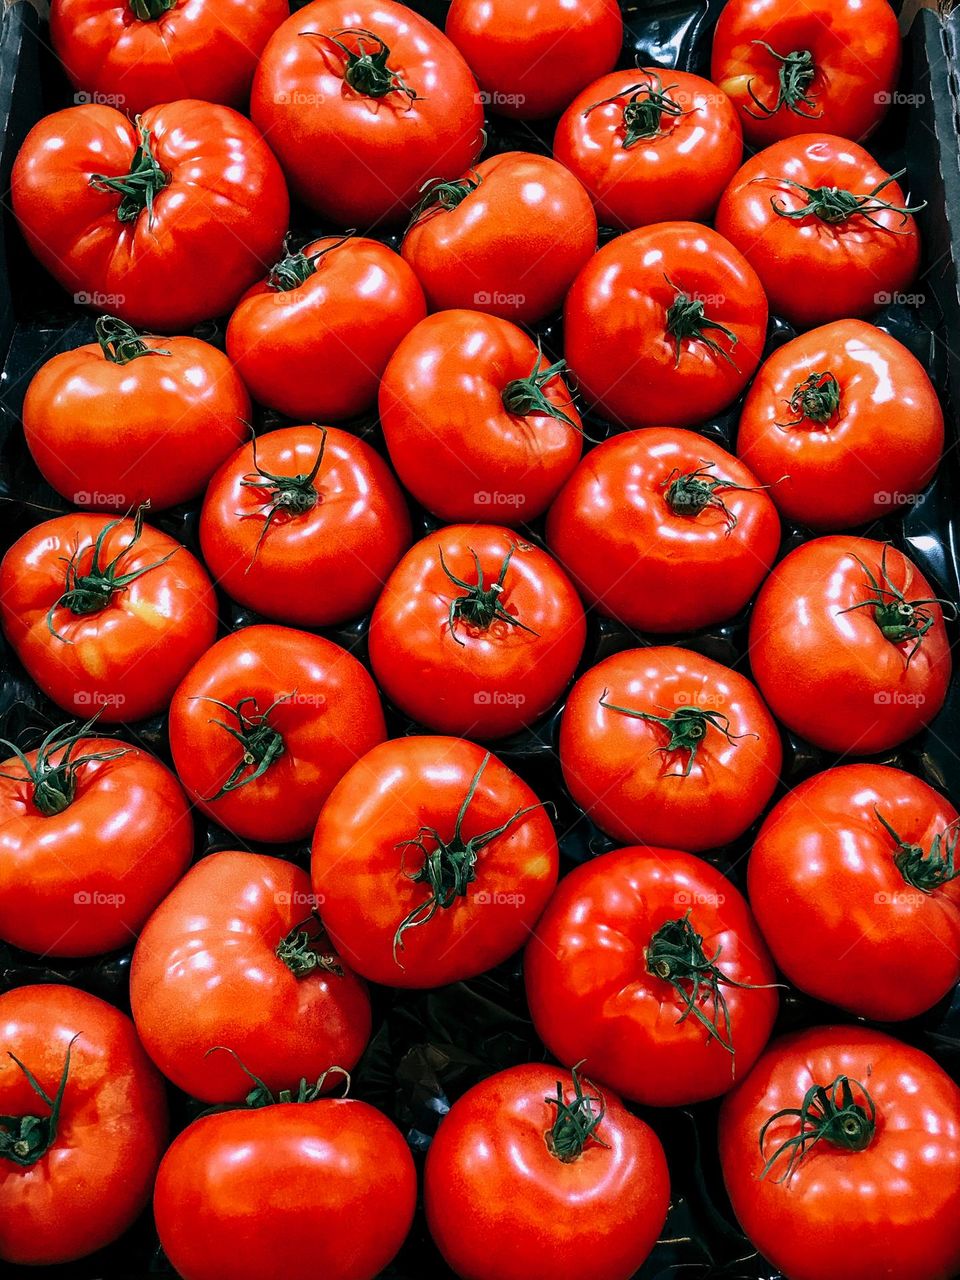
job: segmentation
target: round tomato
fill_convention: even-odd
[[[479,746],[461,739],[423,736],[403,738],[377,746],[345,775],[325,804],[316,827],[312,851],[312,878],[324,925],[336,946],[366,978],[389,986],[424,988],[444,985],[483,973],[513,954],[527,938],[558,880],[558,850],[553,828],[542,803],[517,775]]]
[[[683,429],[654,428],[618,435],[588,453],[549,509],[547,543],[570,573],[585,599],[603,612],[641,630],[660,633],[690,631],[730,618],[747,604],[770,569],[780,546],[780,523],[772,500],[745,466],[713,441]]]
[[[584,1061],[592,1077],[633,1101],[655,1106],[682,1106],[724,1094],[752,1066],[768,1039],[778,1008],[773,969],[763,939],[741,894],[715,867],[689,854],[662,848],[632,847],[599,856],[562,879],[527,947],[524,966],[528,1001],[536,1030],[550,1052],[568,1067]]]
[[[162,1081],[144,1052],[130,1019],[100,999],[67,985],[24,986],[0,995],[0,1259],[13,1264],[50,1265],[74,1261],[110,1244],[130,1226],[147,1203],[167,1136],[167,1111]]]
[[[912,562],[891,546],[863,538],[838,536],[816,539],[794,550],[778,565],[762,589],[752,612],[750,631],[750,660],[754,676],[772,712],[789,728],[817,746],[838,753],[872,754],[903,742],[932,720],[942,705],[950,679],[951,659],[941,606],[933,590]]]
[[[242,604],[269,618],[311,627],[332,625],[369,611],[411,538],[410,520],[403,494],[385,462],[369,445],[346,431],[308,426],[295,426],[267,433],[241,449],[221,467],[209,486],[200,516],[200,540],[204,558],[219,585]]]
[[[461,525],[442,528],[411,548],[390,577],[373,611],[369,635],[370,662],[379,685],[397,708],[431,730],[485,739],[505,736],[536,720],[557,702],[581,658],[586,638],[585,614],[573,586],[551,557],[504,528],[488,525]]]
[[[321,807],[336,782],[359,757],[387,736],[376,685],[356,658],[336,644],[312,634],[283,627],[266,625],[243,628],[214,644],[186,674],[170,706],[169,733],[174,764],[183,785],[198,808],[234,834],[275,844],[300,840],[311,832]]]
[[[428,1229],[454,1273],[469,1280],[528,1280],[532,1276],[560,1275],[565,1280],[629,1280],[647,1258],[663,1225],[669,1203],[669,1174],[662,1146],[654,1131],[611,1094],[601,1092],[574,1070],[569,1078],[547,1064],[520,1065],[487,1078],[459,1099],[444,1118],[427,1154],[424,1190]],[[509,1248],[491,1248],[491,1241],[509,1241]]]

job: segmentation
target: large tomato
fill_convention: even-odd
[[[229,310],[278,254],[287,225],[289,202],[281,168],[251,122],[228,107],[187,99],[147,109],[134,123],[115,108],[92,103],[49,114],[30,131],[14,163],[11,180],[14,213],[27,242],[41,263],[81,303],[112,312],[130,323],[176,332]]]
[[[312,877],[323,922],[336,946],[366,978],[394,987],[435,987],[477,975],[506,959],[524,943],[558,880],[558,850],[553,828],[544,807],[525,783],[495,757],[464,739],[422,736],[382,743],[355,765],[335,789],[321,812],[313,840]]]

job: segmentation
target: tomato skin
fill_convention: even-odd
[[[269,618],[301,626],[326,626],[359,616],[371,608],[385,580],[411,541],[410,518],[403,495],[386,463],[368,444],[348,432],[328,427],[326,437],[314,426],[294,426],[265,434],[242,448],[224,463],[210,483],[200,516],[200,540],[204,558],[219,585],[240,603]],[[244,483],[256,475],[255,460],[262,470],[278,476],[309,475],[323,445],[323,460],[312,487],[319,497],[314,508],[301,514],[282,509],[263,534],[275,493],[265,481],[263,489]]]
[[[162,1081],[139,1042],[131,1020],[108,1003],[70,986],[54,984],[19,987],[0,995],[0,1112],[7,1116],[49,1116],[49,1112],[8,1054],[13,1053],[30,1069],[50,1098],[57,1092],[70,1042],[74,1040],[55,1140],[45,1155],[28,1168],[0,1159],[0,1259],[14,1264],[47,1265],[72,1261],[92,1253],[115,1240],[134,1221],[149,1200],[154,1177],[167,1139],[167,1107]]]
[[[609,1146],[607,1150],[591,1139],[578,1158],[564,1163],[549,1150],[544,1136],[556,1122],[557,1108],[546,1101],[564,1081],[563,1069],[534,1063],[499,1072],[470,1089],[444,1117],[427,1155],[424,1190],[428,1229],[451,1268],[465,1280],[522,1280],[533,1275],[556,1275],[568,1280],[629,1280],[650,1254],[669,1207],[669,1171],[660,1141],[647,1123],[632,1115],[614,1095],[604,1092],[605,1115],[594,1133]],[[577,1098],[568,1074],[563,1096],[568,1105]],[[509,1241],[509,1249],[490,1249],[493,1240]],[[584,1093],[599,1096],[591,1084],[581,1078]],[[470,1214],[460,1212],[463,1205],[471,1205]]]
[[[876,753],[904,741],[932,719],[942,705],[950,679],[951,657],[940,606],[934,603],[925,608],[933,623],[908,663],[913,640],[896,644],[884,638],[871,607],[851,608],[875,597],[858,558],[882,584],[883,544],[864,538],[836,536],[816,539],[795,549],[776,567],[761,590],[752,613],[749,639],[752,673],[768,705],[780,721],[813,744],[834,752]],[[909,600],[928,600],[936,594],[916,567],[894,547],[888,547],[885,567],[891,584]]]
[[[949,1280],[960,1269],[960,1242],[955,1228],[960,1205],[960,1091],[943,1070],[923,1052],[881,1033],[854,1026],[830,1026],[786,1036],[775,1042],[721,1108],[719,1134],[721,1161],[728,1193],[741,1226],[762,1254],[792,1280],[817,1280],[838,1275],[850,1280]],[[761,1180],[764,1161],[757,1138],[764,1123],[781,1108],[800,1108],[805,1091],[814,1083],[829,1085],[840,1073],[865,1084],[877,1109],[876,1132],[868,1148],[858,1152],[839,1149],[822,1140],[809,1148],[789,1181],[777,1183],[778,1170]],[[765,1150],[770,1155],[782,1141],[798,1133],[798,1118],[789,1116],[771,1126]]]
[[[597,250],[597,222],[589,196],[574,175],[551,158],[517,151],[490,156],[464,177],[481,183],[453,208],[431,207],[415,222],[404,238],[401,252],[421,282],[431,311],[465,308],[499,316],[517,323],[532,323],[559,309],[575,276]]]
[[[443,841],[453,841],[458,813],[488,752],[464,739],[424,736],[397,739],[374,748],[345,775],[323,807],[312,842],[312,879],[325,928],[336,945],[364,977],[391,987],[423,988],[443,985],[482,973],[509,957],[524,943],[557,882],[558,852],[553,826],[542,806],[510,823],[506,832],[480,849],[475,877],[463,897],[422,925],[406,929],[394,959],[394,937],[400,924],[416,906],[431,901],[429,885],[411,879],[423,858],[418,849],[398,847],[426,827],[437,831]],[[490,754],[462,822],[464,841],[499,828],[522,810],[538,805],[538,799],[520,778]]]
[[[866,523],[916,499],[933,477],[942,453],[944,437],[943,414],[935,391],[922,365],[902,344],[875,327],[859,320],[842,320],[808,332],[777,349],[761,367],[747,395],[739,425],[737,455],[770,487],[771,497],[784,515],[818,530],[842,529]],[[815,373],[832,373],[840,386],[840,409],[823,423],[807,417],[799,422],[789,403],[797,387]]]
[[[772,565],[780,546],[780,524],[773,502],[746,467],[711,440],[680,428],[650,428],[617,435],[590,452],[581,462],[550,508],[547,521],[547,544],[573,578],[586,601],[630,626],[654,633],[673,633],[697,629],[733,616],[748,603]],[[709,475],[747,488],[716,491],[731,515],[716,506],[705,506],[697,515],[673,511],[667,496],[676,473],[690,474],[710,463]]]

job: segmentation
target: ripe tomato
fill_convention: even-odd
[[[589,195],[570,171],[548,157],[518,151],[494,155],[456,181],[440,180],[427,184],[401,251],[422,284],[431,310],[466,308],[530,324],[559,309],[575,276],[597,249],[597,222]]]
[[[55,703],[74,714],[87,715],[96,710],[102,723],[133,722],[163,710],[186,671],[213,642],[217,624],[217,605],[209,578],[199,562],[177,541],[144,523],[142,507],[133,518],[105,519],[88,513],[61,516],[33,527],[8,550],[0,566],[0,615],[7,638],[31,677]]]
[[[818,1280],[839,1275],[848,1280],[948,1280],[960,1271],[960,1236],[955,1229],[960,1207],[960,1091],[941,1068],[923,1052],[883,1034],[860,1027],[836,1026],[807,1030],[775,1041],[744,1082],[722,1104],[719,1134],[721,1162],[732,1205],[743,1228],[762,1255],[792,1280]]]
[[[931,587],[912,562],[891,546],[863,538],[838,536],[815,539],[794,550],[777,566],[762,589],[752,612],[750,631],[750,658],[753,674],[768,705],[784,724],[817,746],[838,753],[872,754],[904,741],[933,719],[943,703],[952,668],[942,609]]]
[[[405,499],[386,463],[369,445],[346,431],[308,426],[295,426],[267,433],[238,451],[221,467],[208,488],[200,518],[200,538],[204,559],[218,583],[237,601],[267,617],[311,627],[329,625],[362,615],[370,608],[412,537]]]
[[[230,831],[249,839],[278,843],[300,840],[311,832],[321,807],[336,782],[357,759],[387,736],[376,686],[356,658],[335,643],[309,633],[276,626],[252,626],[227,636],[208,649],[185,676],[170,704],[169,734],[174,764],[183,785],[198,808]]]
[[[597,253],[578,274],[565,305],[565,356],[586,398],[610,419],[632,428],[659,424],[689,426],[725,408],[741,392],[760,361],[767,329],[767,302],[758,275],[738,250],[714,231],[693,222],[656,223],[616,238]]]
[[[530,1064],[499,1072],[469,1090],[443,1119],[427,1155],[424,1190],[427,1221],[436,1244],[456,1275],[474,1280],[527,1280],[532,1276],[556,1275],[568,1280],[629,1280],[649,1255],[663,1225],[669,1203],[669,1174],[662,1146],[654,1131],[610,1093],[602,1093],[574,1071],[571,1079],[550,1065]],[[509,1247],[491,1249],[491,1241],[509,1242]]]
[[[737,444],[738,455],[760,479],[771,486],[771,496],[784,515],[816,529],[840,529],[866,523],[918,498],[934,475],[942,452],[944,437],[943,414],[934,389],[922,365],[904,346],[878,328],[859,320],[842,320],[808,332],[782,346],[762,365],[748,393],[741,416]]]
[[[550,1052],[568,1067],[585,1060],[594,1078],[631,1100],[654,1106],[685,1105],[724,1094],[752,1066],[769,1037],[778,1008],[773,969],[763,939],[741,894],[715,867],[689,854],[668,849],[631,847],[600,856],[564,877],[527,946],[524,966],[528,1001],[536,1030]]]
[[[212,345],[191,337],[154,338],[143,335],[113,317],[100,317],[96,326],[98,341],[52,357],[35,374],[25,395],[22,416],[27,445],[40,471],[55,490],[75,505],[123,512],[148,501],[155,507],[168,507],[197,498],[215,470],[245,438],[252,409],[247,392],[227,357]]]
[[[683,429],[653,428],[615,436],[585,456],[551,507],[547,522],[547,543],[570,573],[588,603],[638,629],[659,633],[689,631],[729,618],[745,606],[769,571],[780,545],[780,524],[773,502],[744,465],[712,441]]]
[[[558,851],[552,824],[536,796],[518,776],[482,748],[462,739],[422,736],[397,739],[377,746],[345,775],[325,804],[316,827],[312,850],[312,877],[324,925],[336,946],[366,978],[389,986],[423,988],[443,985],[482,973],[507,958],[523,944],[557,883]]]
[[[919,264],[920,242],[913,213],[919,206],[909,206],[897,180],[904,171],[891,176],[859,145],[827,134],[809,133],[774,144],[747,161],[732,179],[720,202],[716,216],[716,229],[742,252],[760,277],[772,311],[802,328],[871,313],[891,301],[914,280]]]
[[[592,198],[600,224],[629,229],[669,220],[709,221],[722,193],[741,163],[743,150],[740,124],[732,102],[710,82],[687,72],[651,68],[615,71],[585,88],[571,103],[560,120],[554,140],[554,155],[579,179]]]
[[[250,114],[269,138],[294,189],[306,203],[340,226],[370,227],[377,222],[401,220],[416,201],[421,186],[430,179],[455,179],[475,161],[483,145],[483,110],[476,82],[459,52],[430,22],[393,0],[314,0],[285,21],[267,44],[253,82]]]
[[[308,421],[340,420],[362,414],[375,403],[380,376],[400,340],[427,314],[422,290],[410,267],[394,251],[374,240],[325,237],[306,244],[300,252],[285,254],[268,276],[244,295],[230,319],[226,335],[227,351],[256,400],[289,416]]]
[[[14,163],[11,180],[14,213],[28,244],[41,263],[81,303],[112,312],[132,324],[177,332],[229,310],[277,254],[287,225],[289,203],[283,176],[274,156],[250,121],[228,107],[187,99],[148,109],[134,123],[113,107],[96,104],[78,106],[46,116],[30,131]]]
[[[370,662],[379,685],[394,704],[421,724],[436,731],[486,739],[501,737],[531,723],[556,703],[574,672],[585,646],[586,626],[583,608],[567,576],[545,552],[519,540],[512,531],[493,525],[446,526],[415,545],[399,563],[374,608],[369,633]]]
[[[100,999],[66,985],[21,986],[0,996],[0,1260],[27,1265],[52,1265],[86,1256],[112,1242],[132,1224],[147,1202],[167,1136],[167,1111],[162,1081],[144,1052],[129,1018]]]
[[[274,1089],[289,1087],[302,1077],[315,1078],[333,1062],[352,1069],[366,1045],[372,1023],[366,986],[343,964],[314,918],[315,901],[305,871],[279,858],[228,850],[207,856],[194,866],[150,918],[135,948],[130,979],[131,1009],[144,1046],[165,1075],[184,1091],[207,1102],[240,1101],[249,1090],[249,1080],[236,1059]],[[230,1053],[207,1054],[214,1046],[224,1046]]]

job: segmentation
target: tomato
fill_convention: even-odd
[[[574,1071],[571,1079],[550,1065],[530,1064],[499,1072],[469,1090],[443,1119],[428,1152],[425,1174],[425,1205],[430,1231],[455,1275],[473,1280],[527,1280],[531,1276],[556,1275],[568,1280],[629,1280],[648,1256],[663,1225],[669,1203],[669,1174],[663,1149],[654,1131],[611,1094],[602,1093]],[[509,1241],[509,1248],[491,1248],[491,1241]]]
[[[246,293],[230,319],[226,335],[227,351],[256,400],[289,416],[308,421],[338,420],[360,415],[375,403],[380,376],[399,342],[427,313],[422,291],[410,267],[394,251],[372,239],[325,237],[308,243],[298,252],[288,252],[274,267],[269,276]]]
[[[483,100],[497,114],[524,119],[543,119],[561,112],[581,88],[614,67],[623,43],[623,21],[617,0],[529,0],[522,5],[513,0],[452,0],[446,22],[446,34],[463,55],[481,86]]]
[[[359,757],[387,736],[377,690],[364,668],[350,653],[330,641],[305,632],[270,625],[246,627],[220,640],[190,669],[177,690],[170,707],[169,734],[175,769],[196,806],[230,831],[248,839],[279,843],[300,840],[311,832],[322,805],[336,782]]]
[[[919,206],[910,206],[897,180],[905,171],[890,176],[860,145],[827,134],[809,133],[774,144],[747,161],[729,183],[716,213],[716,229],[740,250],[760,277],[772,311],[799,327],[807,328],[834,320],[866,315],[893,301],[912,283],[920,263],[920,240],[913,214]]]
[[[200,538],[204,559],[219,584],[237,601],[265,616],[310,627],[338,623],[365,613],[373,604],[385,580],[411,541],[410,521],[404,497],[387,465],[369,445],[346,431],[310,426],[294,426],[265,434],[233,455],[211,480],[200,516]]]
[[[717,87],[701,77],[679,71],[650,68],[616,71],[589,85],[570,104],[558,124],[554,141],[555,158],[571,170],[589,192],[600,223],[625,230],[669,220],[707,221],[742,160],[742,132],[733,104]]]
[[[573,578],[587,602],[632,627],[658,633],[689,631],[729,618],[746,606],[770,568],[780,547],[780,525],[773,502],[746,467],[711,440],[681,429],[653,428],[615,436],[585,456],[551,507],[547,523],[547,543]]]
[[[769,1037],[778,1007],[773,968],[761,935],[742,896],[716,868],[690,854],[662,848],[631,847],[596,857],[564,877],[527,946],[524,965],[527,996],[536,1031],[551,1053],[568,1067],[583,1061],[592,1078],[634,1101],[655,1106],[686,1105],[725,1093],[752,1066]]]
[[[503,961],[523,944],[550,896],[558,877],[558,852],[553,827],[542,804],[519,777],[481,747],[461,739],[423,736],[397,739],[374,748],[347,773],[323,806],[312,843],[312,877],[325,927],[337,947],[364,977],[394,987],[434,987],[475,976]]]
[[[274,156],[250,121],[228,107],[187,99],[148,109],[134,123],[112,106],[85,104],[47,115],[30,131],[14,163],[11,178],[14,213],[29,247],[47,270],[82,304],[110,311],[131,324],[177,332],[230,309],[278,253],[287,224],[289,203],[283,176]]]
[[[369,633],[370,662],[376,678],[387,697],[406,714],[432,730],[484,739],[501,737],[533,722],[555,704],[573,675],[584,648],[586,632],[585,614],[573,586],[552,558],[505,528],[489,525],[446,526],[414,546],[399,563],[374,608]]]
[[[858,320],[841,320],[811,331],[780,347],[761,367],[747,395],[740,421],[737,454],[769,486],[772,498],[784,515],[816,529],[839,529],[866,523],[918,499],[938,467],[944,440],[943,414],[935,391],[922,365],[904,346],[878,328]]]
[[[165,709],[185,672],[213,642],[217,624],[217,602],[209,579],[199,562],[175,539],[143,523],[141,507],[134,518],[105,519],[93,514],[70,514],[39,524],[22,536],[7,552],[0,564],[0,614],[6,636],[32,679],[61,707],[84,716],[96,710],[102,723],[136,721]]]
[[[446,37],[425,19],[393,0],[314,0],[285,21],[268,43],[253,82],[250,111],[256,124],[268,135],[294,190],[309,205],[340,226],[370,227],[377,222],[402,220],[416,202],[421,185],[433,178],[456,178],[475,161],[483,145],[483,111],[477,85],[463,58]]]
[[[130,1019],[98,998],[66,985],[22,986],[0,997],[0,1260],[29,1265],[47,1265],[68,1262],[95,1252],[120,1236],[146,1206],[167,1135],[167,1109],[162,1082],[140,1045]]]
[[[767,304],[759,277],[740,252],[713,230],[691,222],[656,223],[621,236],[606,245],[581,270],[568,294],[565,309],[565,356],[585,396],[604,416],[629,427],[696,424],[727,406],[741,392],[761,359],[767,327]]]
[[[259,854],[227,851],[211,854],[195,865],[151,916],[134,951],[130,983],[131,1009],[144,1047],[165,1075],[184,1091],[207,1102],[240,1101],[249,1090],[249,1080],[236,1059],[273,1089],[291,1086],[302,1077],[315,1078],[333,1062],[351,1070],[366,1045],[372,1024],[366,987],[336,954],[312,914],[316,905],[306,873],[287,861]],[[236,1054],[207,1052],[220,1045]]]
[[[893,100],[900,64],[900,34],[896,15],[887,0],[799,0],[787,6],[778,0],[731,0],[721,10],[714,34],[711,78],[734,100],[748,140],[756,147],[815,129],[855,140],[861,140],[877,126]]]
[[[794,550],[779,564],[763,587],[752,612],[749,643],[752,672],[768,705],[785,725],[812,743],[832,752],[871,754],[901,743],[933,719],[942,705],[950,679],[951,661],[941,605],[917,567],[894,547],[864,538],[838,536],[816,539]]]
[[[468,308],[528,325],[559,309],[575,276],[596,251],[597,222],[588,193],[568,170],[550,158],[523,152],[509,152],[490,157],[457,181],[438,180],[426,187],[401,251],[421,282],[431,310]]]
[[[785,1037],[774,1043],[740,1087],[724,1102],[720,1118],[720,1153],[727,1190],[740,1223],[761,1254],[792,1280],[816,1280],[843,1275],[844,1280],[948,1280],[960,1271],[960,1237],[955,1229],[960,1206],[960,1090],[928,1055],[888,1036],[860,1027],[821,1027]]]

